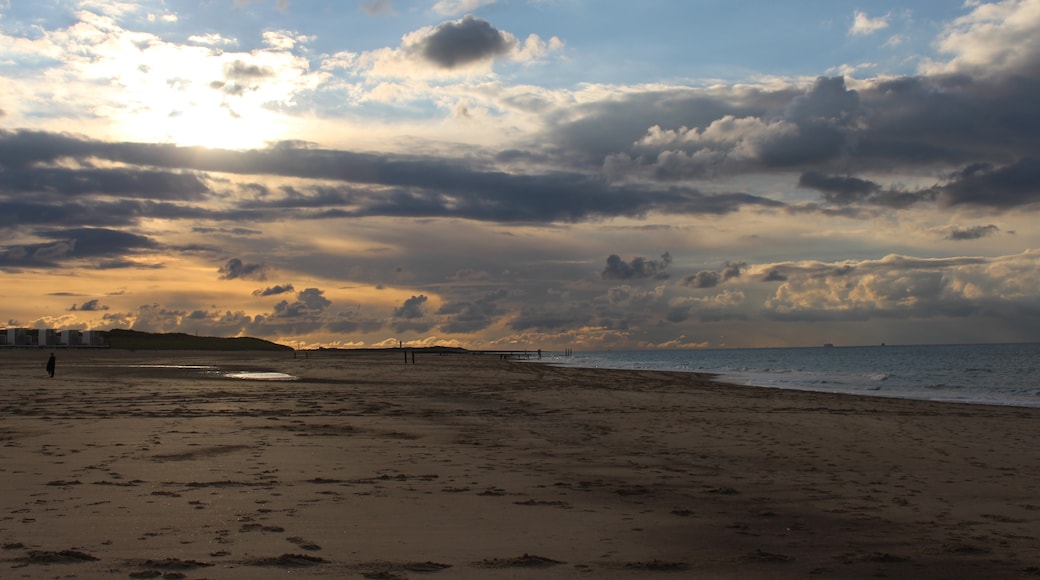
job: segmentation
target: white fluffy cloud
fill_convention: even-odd
[[[949,24],[937,40],[937,48],[952,57],[946,62],[931,62],[926,67],[926,72],[966,72],[981,74],[1011,70],[1036,72],[1040,61],[1040,36],[1037,32],[1040,21],[1040,0],[1006,0],[1002,2],[975,3],[973,11]]]
[[[868,35],[873,34],[888,27],[890,15],[888,15],[872,18],[862,11],[856,11],[854,14],[854,20],[852,26],[850,27],[849,34],[854,36],[859,35]]]

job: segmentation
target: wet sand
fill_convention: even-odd
[[[284,353],[59,351],[56,378],[43,371],[49,351],[0,351],[0,578],[254,578],[273,577],[382,578],[1021,578],[1040,577],[1040,409],[960,405],[773,390],[720,384],[686,373],[570,369],[470,355],[416,354],[416,364],[405,364],[401,353],[311,353],[307,359]],[[285,372],[301,377],[293,383],[231,379],[211,370],[141,365],[207,365],[229,371]]]

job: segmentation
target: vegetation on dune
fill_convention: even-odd
[[[115,329],[102,332],[106,344],[114,349],[143,350],[213,350],[236,351],[292,351],[292,347],[256,338],[246,337],[225,338],[221,337],[203,337],[180,333],[150,333],[131,330]]]

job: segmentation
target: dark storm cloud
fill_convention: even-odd
[[[405,300],[402,306],[394,309],[393,314],[392,328],[398,333],[413,332],[426,332],[433,328],[436,322],[425,318],[424,306],[428,299],[427,295],[417,295]]]
[[[70,311],[81,311],[85,312],[104,311],[109,310],[109,307],[101,304],[99,299],[93,299],[85,302],[81,305],[77,306],[75,304],[71,306]]]
[[[468,15],[461,20],[443,23],[436,27],[432,33],[422,41],[418,48],[424,58],[442,68],[450,69],[503,54],[509,51],[512,45],[508,37],[484,20]]]
[[[576,127],[563,124],[559,134],[569,146],[599,151],[609,142],[616,148],[590,160],[595,162],[606,161],[606,154],[626,152],[636,164],[651,167],[656,178],[674,180],[753,168],[767,171],[822,164],[840,157],[847,152],[860,105],[858,92],[846,89],[843,78],[821,78],[809,89],[752,90],[744,92],[737,98],[727,95],[706,96],[701,91],[678,89],[662,94],[646,93],[627,96],[606,110],[613,110],[612,118],[626,113],[632,116],[608,137],[589,124],[615,121],[586,114]],[[599,143],[589,142],[591,138],[605,139]],[[642,119],[640,127],[633,119]]]
[[[222,91],[225,95],[240,96],[251,90],[256,90],[260,86],[255,84],[248,84],[276,77],[276,71],[271,68],[247,63],[241,60],[237,60],[233,62],[225,64],[223,72],[226,80],[212,81],[209,86],[213,89]],[[229,113],[233,116],[238,117],[235,112],[228,108]]]
[[[237,258],[231,258],[225,264],[218,269],[220,279],[228,280],[239,279],[249,279],[261,281],[266,280],[266,267],[262,264],[247,264]]]
[[[91,168],[77,169],[55,168],[14,168],[0,172],[0,192],[9,193],[21,192],[39,194],[53,193],[65,196],[73,196],[87,194],[99,194],[130,198],[150,199],[201,200],[209,190],[197,175],[179,172],[124,169],[97,169]]]
[[[395,308],[393,312],[393,317],[399,319],[416,319],[424,317],[423,306],[428,300],[428,297],[424,295],[417,295],[405,300],[401,307]]]
[[[278,285],[256,290],[252,293],[254,296],[261,297],[273,296],[295,291],[292,284],[286,284],[284,285]]]
[[[883,188],[880,184],[869,180],[848,176],[832,176],[813,171],[801,173],[798,184],[799,187],[821,191],[825,203],[841,207],[845,212],[852,206],[875,206],[896,209],[905,208],[921,202],[934,201],[938,196],[938,191],[934,186],[915,191],[904,191]]]
[[[283,318],[313,317],[319,315],[333,303],[323,296],[324,291],[316,288],[308,288],[298,293],[295,301],[291,303],[285,300],[275,305],[273,316]]]
[[[153,264],[141,263],[133,260],[125,259],[107,259],[98,261],[91,267],[97,270],[111,270],[131,268],[141,270],[150,270],[148,269],[159,270],[166,267],[161,263]]]
[[[682,281],[682,285],[695,288],[713,288],[726,281],[740,277],[742,273],[749,266],[744,262],[727,262],[721,271],[714,271],[704,270],[687,277]]]
[[[951,205],[972,205],[1006,209],[1040,202],[1040,157],[1020,159],[1015,163],[1000,167],[979,163],[968,166],[949,183],[940,187],[942,200]]]
[[[305,305],[310,311],[321,311],[331,305],[331,301],[324,297],[324,291],[317,288],[307,288],[297,294],[297,300]]]
[[[132,225],[144,217],[171,219],[238,219],[243,216],[234,212],[215,212],[203,208],[174,204],[132,200],[100,201],[96,200],[70,201],[40,199],[46,196],[38,195],[27,201],[22,194],[5,200],[0,192],[0,227],[27,226],[83,226],[112,227]]]
[[[126,232],[96,228],[79,228],[64,230],[45,230],[37,232],[39,236],[70,242],[74,247],[75,256],[82,257],[109,256],[120,255],[137,250],[148,249],[159,249],[159,244],[150,238]]]
[[[263,232],[259,230],[241,227],[225,228],[209,227],[197,226],[192,228],[192,231],[196,233],[207,234],[225,234],[239,236],[254,236],[261,235]]]
[[[964,229],[953,229],[945,239],[958,241],[967,240],[974,240],[993,235],[999,232],[1001,228],[992,224],[982,226],[975,226]]]
[[[595,179],[579,175],[523,176],[496,174],[482,176],[460,172],[457,184],[429,184],[412,188],[378,191],[354,191],[345,201],[352,209],[335,209],[312,216],[321,218],[394,216],[399,217],[456,217],[484,221],[509,222],[559,222],[572,223],[619,216],[642,218],[652,211],[667,214],[702,215],[721,215],[737,211],[743,207],[780,208],[782,203],[751,195],[738,193],[708,195],[689,188],[675,188],[668,190],[627,187],[612,188]],[[245,205],[243,209],[266,209],[266,203]]]
[[[785,281],[789,278],[786,275],[775,269],[771,269],[762,277],[761,281],[766,282],[780,282]]]
[[[1026,185],[1035,181],[1040,148],[1040,116],[1034,104],[1040,81],[1036,75],[1014,74],[974,78],[963,75],[914,76],[859,84],[851,91],[841,78],[822,78],[803,91],[793,87],[710,92],[682,88],[629,94],[560,111],[542,140],[550,144],[545,149],[562,158],[604,167],[614,178],[623,179],[633,173],[666,181],[750,172],[775,173],[790,169],[801,170],[801,185],[821,191],[830,204],[868,204],[896,209],[935,200],[941,192],[950,204],[969,204],[1004,209],[1037,201],[1037,192]],[[903,191],[887,188],[864,176],[911,172],[934,176],[943,167],[963,167],[988,162],[994,169],[931,188]]]
[[[1002,163],[1010,162],[1023,155],[1035,155],[1040,137],[1040,117],[1032,103],[1040,87],[1040,77],[1031,76],[1005,75],[982,78],[954,75],[906,77],[880,82],[861,92],[867,126],[857,133],[856,154],[865,160],[902,166],[930,163],[953,163],[961,165],[982,159]]]
[[[236,80],[253,80],[274,77],[276,73],[272,68],[246,63],[240,60],[235,61],[224,65],[224,74],[226,78]]]
[[[496,322],[498,318],[508,312],[498,304],[509,296],[509,291],[502,289],[469,300],[463,300],[452,302],[447,302],[437,311],[437,315],[444,317],[440,325],[441,329],[448,333],[470,333],[484,329]]]
[[[881,186],[876,183],[867,180],[845,176],[827,176],[815,171],[810,171],[802,174],[799,180],[799,186],[816,190],[823,193],[825,200],[829,202],[843,205],[862,201],[872,194],[880,190]]]
[[[0,266],[28,266],[53,267],[67,260],[118,257],[139,252],[143,250],[155,250],[161,248],[158,243],[147,237],[124,232],[100,228],[76,228],[74,229],[56,229],[36,231],[36,236],[50,240],[40,243],[7,246],[0,249]]]
[[[705,194],[692,188],[678,187],[661,188],[624,186],[613,187],[598,178],[584,174],[562,172],[533,175],[474,170],[454,160],[366,154],[308,148],[282,147],[249,151],[212,150],[194,147],[87,141],[70,136],[26,131],[0,131],[0,154],[10,152],[11,158],[3,161],[19,167],[51,162],[63,157],[97,157],[128,164],[250,175],[266,175],[332,180],[388,188],[380,190],[352,186],[324,187],[308,192],[289,187],[282,190],[283,198],[259,199],[243,204],[239,213],[231,210],[209,214],[211,219],[284,219],[283,209],[310,208],[326,210],[315,214],[298,216],[323,218],[384,216],[407,217],[460,217],[469,219],[508,222],[574,222],[618,216],[641,217],[650,212],[693,215],[721,215],[747,207],[784,207],[780,202],[742,193]],[[172,206],[148,206],[141,209],[151,217],[201,217],[207,214],[199,208]]]
[[[781,107],[797,95],[797,91],[791,89],[772,94],[753,89],[750,96],[738,102],[692,89],[672,89],[631,93],[613,99],[597,101],[571,109],[558,111],[549,115],[547,121],[553,129],[543,137],[558,148],[558,152],[599,166],[608,155],[629,150],[633,143],[644,137],[650,127],[657,126],[667,128],[684,127],[706,127],[716,120],[728,115],[740,118],[761,114],[770,107]]]
[[[631,262],[625,262],[620,256],[613,254],[608,257],[605,268],[601,273],[601,278],[607,280],[654,279],[666,279],[670,276],[665,271],[672,261],[671,255],[667,252],[661,255],[660,260],[649,260],[642,257],[634,257]]]
[[[0,131],[0,160],[10,187],[56,184],[65,195],[89,190],[74,182],[79,170],[45,170],[33,177],[34,169],[69,157],[87,166],[95,158],[140,168],[133,177],[115,177],[123,169],[85,170],[83,182],[111,185],[123,196],[148,196],[189,201],[212,195],[200,173],[273,176],[341,182],[320,188],[296,183],[213,214],[212,218],[264,221],[277,217],[330,218],[383,216],[404,217],[449,217],[513,223],[577,222],[614,217],[643,217],[649,214],[722,215],[746,208],[781,208],[783,203],[741,192],[706,194],[683,181],[734,173],[798,174],[801,186],[820,191],[826,204],[802,208],[823,213],[840,211],[853,218],[858,207],[902,208],[936,201],[1004,210],[1040,202],[1040,191],[1030,186],[1040,174],[1040,115],[1033,104],[1040,81],[1028,76],[971,77],[946,75],[909,77],[857,84],[854,91],[840,78],[820,78],[809,87],[753,88],[710,91],[688,88],[626,93],[613,99],[561,108],[545,117],[550,129],[528,150],[512,149],[507,155],[518,164],[553,161],[569,169],[538,174],[474,169],[465,160],[327,150],[294,143],[254,151],[230,151],[160,144],[104,143],[66,135],[29,131]],[[55,223],[111,226],[136,223],[142,216],[184,218],[203,213],[190,205],[118,206],[91,221]],[[0,223],[38,223],[48,206],[5,198],[0,187],[0,214]],[[885,174],[936,175],[953,167],[967,168],[943,182],[907,190],[880,184]],[[447,40],[461,31],[481,29],[480,21],[470,17],[441,30]],[[56,219],[75,220],[77,212],[59,213]]]

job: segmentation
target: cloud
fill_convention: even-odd
[[[696,273],[683,279],[682,285],[694,288],[712,288],[726,281],[739,278],[744,270],[748,269],[748,264],[744,262],[727,262],[721,271],[714,271],[704,270]]]
[[[941,198],[948,205],[971,205],[1007,209],[1040,202],[1040,190],[1036,184],[1040,182],[1040,157],[1036,158],[1024,158],[1006,166],[996,166],[986,163],[972,164],[956,174],[950,182],[939,187]]]
[[[442,317],[440,327],[444,332],[453,333],[470,333],[485,329],[509,312],[499,304],[509,296],[509,292],[503,288],[471,299],[463,299],[443,304],[436,314]]]
[[[865,12],[855,10],[853,23],[849,30],[849,36],[866,35],[870,35],[875,33],[888,27],[890,15],[887,15],[874,18],[869,17]]]
[[[274,77],[276,74],[273,68],[270,67],[247,63],[242,60],[236,60],[223,66],[224,74],[225,78],[237,81],[243,81],[260,80]]]
[[[292,284],[286,284],[284,285],[278,285],[271,287],[256,290],[252,293],[253,296],[264,297],[278,295],[294,291],[294,288]]]
[[[763,282],[768,282],[785,281],[789,278],[779,271],[780,270],[772,269],[762,275],[761,280]]]
[[[1001,228],[992,224],[981,226],[974,226],[962,229],[958,228],[952,229],[945,239],[958,241],[965,240],[974,240],[993,235],[999,232]]]
[[[424,316],[423,305],[428,301],[428,297],[424,295],[417,295],[405,300],[401,307],[395,308],[393,312],[393,317],[399,319],[408,319],[408,320],[421,318]]]
[[[266,280],[266,267],[261,264],[247,264],[238,258],[232,258],[227,261],[225,265],[221,266],[218,270],[221,279],[225,280],[242,279],[248,279],[261,281]]]
[[[627,263],[616,254],[608,255],[606,266],[601,273],[601,278],[607,280],[654,279],[661,280],[670,277],[665,271],[672,261],[671,255],[667,252],[661,255],[660,260],[649,260],[642,257],[636,257]]]
[[[324,291],[316,288],[308,288],[297,293],[296,300],[291,303],[285,299],[274,306],[274,316],[278,318],[300,318],[304,317],[313,318],[320,314],[333,303],[324,296]]]
[[[970,12],[947,25],[937,41],[939,51],[951,55],[950,60],[943,62],[930,62],[924,68],[925,72],[932,74],[969,73],[984,76],[1025,73],[1035,75],[1040,64],[1040,40],[1035,33],[1039,14],[1036,0],[1006,0],[995,2],[970,2],[965,5],[973,8]]]
[[[425,295],[411,296],[400,307],[393,309],[393,317],[392,326],[395,331],[399,333],[410,332],[428,332],[436,325],[435,321],[426,318],[424,308],[425,303],[430,299]]]
[[[893,255],[877,260],[850,261],[840,264],[805,264],[764,266],[769,269],[782,272],[786,279],[765,303],[767,317],[788,320],[867,320],[877,318],[917,318],[983,316],[1004,316],[1017,309],[1033,307],[1035,285],[1040,283],[1040,253],[1029,251],[1021,254],[994,258],[978,258],[974,257],[927,259]]]
[[[496,29],[487,21],[468,15],[461,20],[438,25],[429,35],[417,42],[414,46],[428,61],[442,68],[451,69],[477,61],[486,60],[505,54],[513,47],[514,41]]]
[[[582,145],[597,146],[592,139],[604,139],[599,146],[612,144],[623,151],[608,154],[604,160],[608,173],[616,178],[632,171],[655,180],[678,180],[717,177],[750,171],[773,171],[802,166],[814,166],[842,158],[848,152],[861,110],[860,93],[847,88],[843,78],[820,78],[807,88],[785,87],[769,92],[753,92],[731,102],[703,92],[676,90],[674,95],[648,95],[627,98],[635,109],[627,112],[634,119],[645,118],[651,112],[653,121],[642,136],[632,135],[629,143],[618,142],[628,121],[614,128],[612,136],[600,135],[586,124],[607,121],[590,114],[575,124],[563,126],[562,136],[572,135],[575,129],[592,130],[592,135],[582,136]],[[668,108],[653,110],[650,98],[669,100]],[[617,110],[610,114],[620,120],[625,112]]]
[[[314,288],[308,288],[298,293],[297,297],[298,301],[304,304],[310,311],[322,311],[333,303],[324,297],[324,291]]]
[[[284,187],[285,196],[261,195],[223,211],[187,205],[157,204],[130,201],[100,202],[82,214],[95,216],[104,223],[131,223],[142,215],[172,219],[285,219],[287,209],[325,208],[326,212],[296,215],[301,218],[366,217],[380,216],[457,217],[485,221],[518,222],[577,222],[604,217],[644,217],[649,211],[691,215],[717,215],[734,212],[744,207],[783,207],[783,203],[743,193],[705,194],[692,188],[612,185],[587,174],[562,171],[528,175],[473,168],[460,160],[388,154],[381,155],[296,147],[274,147],[262,150],[236,151],[128,143],[106,143],[53,134],[26,131],[0,132],[0,155],[10,150],[15,163],[26,164],[52,161],[62,157],[98,157],[117,162],[169,168],[174,171],[204,171],[255,176],[260,175],[331,181],[331,186]],[[24,214],[29,221],[52,206],[59,217],[66,213],[72,219],[83,210],[67,204],[33,202],[32,211],[19,211],[12,201],[12,215]],[[0,194],[0,210],[5,202]]]
[[[196,226],[192,228],[193,233],[206,234],[224,234],[234,236],[258,236],[262,234],[262,231],[254,229],[242,227],[216,227]]]
[[[109,310],[109,307],[101,304],[99,299],[93,299],[85,302],[81,306],[71,305],[70,311],[92,312],[101,311],[105,311]]]
[[[201,200],[209,190],[198,175],[173,171],[160,171],[144,169],[100,169],[88,167],[74,168],[42,167],[20,168],[13,167],[0,173],[0,189],[37,194],[57,194],[68,197],[79,197],[91,194],[117,196],[129,199]],[[19,163],[13,155],[11,161]]]
[[[363,11],[372,16],[379,15],[390,15],[395,13],[392,5],[392,0],[372,0],[360,3]]]
[[[116,3],[81,2],[63,27],[34,28],[30,37],[18,30],[4,33],[3,44],[15,46],[9,61],[18,68],[19,117],[36,119],[34,126],[66,127],[75,126],[80,130],[105,126],[102,132],[150,142],[232,143],[236,146],[259,146],[275,124],[287,120],[282,113],[298,99],[305,98],[329,75],[313,66],[303,55],[303,37],[268,31],[263,35],[269,46],[232,52],[234,40],[215,35],[197,36],[186,42],[127,27],[142,23],[137,14],[119,14],[105,8]],[[52,78],[60,78],[63,91],[54,93]],[[121,3],[128,11],[140,9],[130,3]],[[294,50],[285,49],[289,39],[294,43]],[[233,95],[234,109],[229,106]]]
[[[160,249],[160,244],[148,237],[120,231],[102,228],[71,228],[69,229],[46,229],[36,231],[36,235],[49,241],[33,244],[13,245],[0,248],[0,266],[22,266],[55,267],[64,261],[120,257]]]
[[[824,203],[845,207],[852,206],[878,206],[892,208],[905,208],[921,202],[934,201],[939,193],[933,186],[916,191],[903,191],[883,188],[880,184],[869,180],[848,176],[829,176],[813,171],[807,171],[800,176],[797,186],[822,192]]]
[[[495,4],[497,0],[439,0],[432,8],[433,12],[445,16],[451,16],[473,11],[484,6]]]
[[[364,74],[370,84],[381,79],[407,79],[407,86],[414,88],[416,81],[454,77],[470,77],[490,73],[495,62],[511,62],[530,63],[562,48],[564,43],[556,37],[545,40],[533,33],[523,40],[506,31],[494,27],[490,22],[472,15],[467,15],[461,19],[421,28],[403,36],[399,48],[382,48],[337,61]],[[370,93],[368,98],[390,102],[402,100],[404,94],[406,85],[391,85],[383,82]]]
[[[807,171],[800,176],[798,186],[813,189],[823,192],[825,199],[829,202],[843,205],[862,202],[881,189],[879,184],[859,178],[847,176],[826,176],[816,171]]]
[[[238,43],[237,39],[225,37],[217,33],[205,33],[207,34],[194,35],[188,36],[188,41],[193,43],[216,47],[221,47],[236,46]]]

